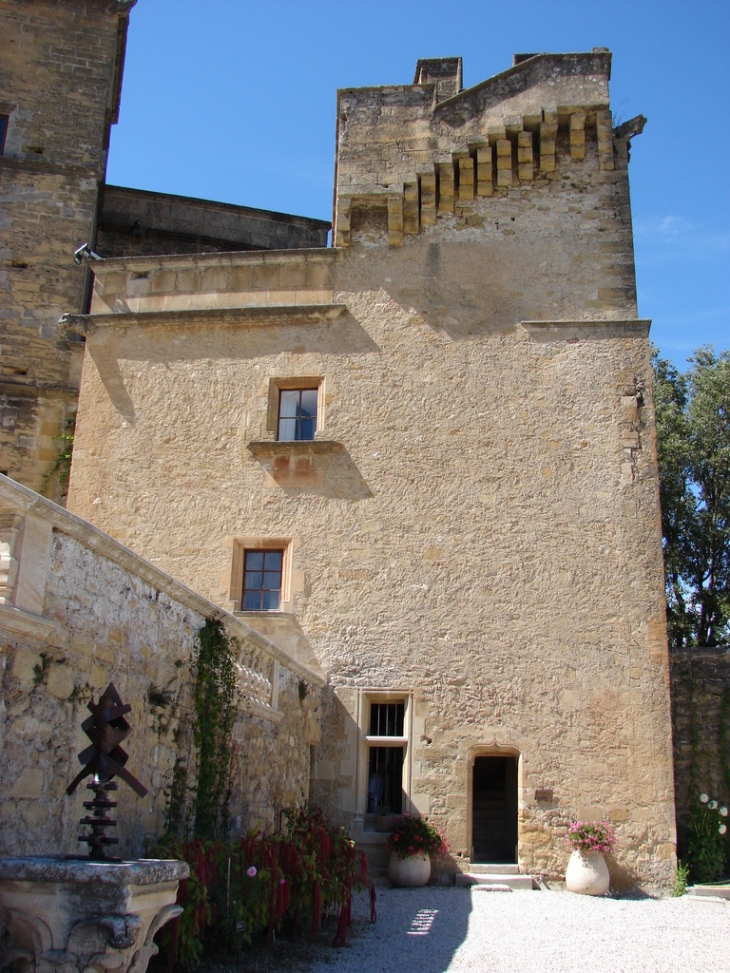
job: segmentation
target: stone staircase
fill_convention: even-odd
[[[538,888],[532,877],[528,875],[520,874],[517,864],[490,864],[470,864],[468,872],[457,874],[455,883],[457,887],[479,887],[485,890],[496,891],[531,890]]]

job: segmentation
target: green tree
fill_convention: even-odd
[[[670,645],[675,648],[719,645],[730,639],[730,352],[724,351],[716,355],[710,345],[697,350],[689,361],[690,368],[682,374],[668,361],[660,358],[658,349],[653,348],[653,368],[665,567],[665,580]]]

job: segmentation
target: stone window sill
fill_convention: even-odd
[[[266,457],[276,455],[318,455],[331,454],[341,451],[344,447],[342,443],[335,441],[320,439],[306,441],[281,441],[277,440],[253,441],[247,444],[248,450],[256,457]]]

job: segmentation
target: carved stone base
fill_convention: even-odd
[[[38,973],[145,973],[150,958],[159,951],[152,940],[159,929],[183,910],[175,904],[179,881],[188,877],[188,864],[179,861],[143,860],[124,862],[97,862],[38,857],[0,859],[0,915],[14,943],[4,957],[0,957],[0,967],[13,964],[17,970]]]

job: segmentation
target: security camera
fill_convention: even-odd
[[[102,259],[100,256],[91,249],[88,243],[84,243],[74,251],[74,261],[76,265],[81,265],[84,258],[85,259],[93,259],[98,261]]]

